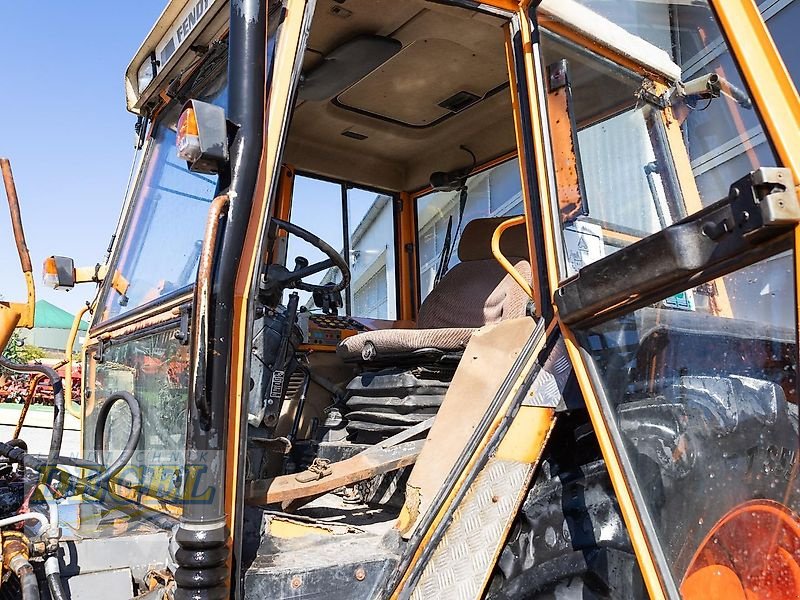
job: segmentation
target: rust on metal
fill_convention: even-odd
[[[335,489],[374,477],[413,464],[416,460],[424,443],[424,439],[403,443],[387,448],[376,446],[353,457],[330,465],[331,473],[323,478],[305,482],[298,481],[294,474],[279,476],[271,479],[255,480],[249,484],[246,493],[246,501],[250,504],[261,505],[290,502],[297,499],[315,497]]]
[[[557,195],[562,225],[573,220],[584,212],[584,201],[580,176],[580,166],[576,148],[576,134],[570,114],[569,97],[569,88],[567,84],[554,88],[548,93],[547,106],[551,130],[551,138],[556,176]],[[557,68],[551,65],[551,69]]]
[[[194,290],[190,347],[194,355],[194,361],[191,368],[190,386],[193,391],[194,402],[204,419],[211,413],[207,403],[205,381],[201,381],[199,377],[204,377],[205,367],[207,359],[209,323],[211,295],[211,286],[219,227],[221,218],[228,210],[230,203],[230,196],[224,193],[213,200],[209,209],[199,261],[197,279]]]
[[[10,162],[7,158],[0,158],[0,170],[2,170],[2,175],[8,201],[14,238],[17,248],[22,269],[25,273],[32,273],[32,268],[31,261],[24,234],[18,198]]]
[[[35,396],[36,389],[40,381],[44,378],[44,374],[39,374],[32,377],[30,382],[25,401],[18,420],[12,439],[18,439],[20,435],[27,413]]]

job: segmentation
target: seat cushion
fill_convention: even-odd
[[[336,347],[339,356],[348,361],[367,361],[427,349],[435,349],[445,352],[460,351],[465,348],[473,332],[480,327],[507,319],[521,318],[526,315],[529,298],[523,290],[495,259],[469,261],[456,264],[428,295],[420,308],[417,323],[418,329],[395,329],[366,332],[345,339]],[[531,277],[531,266],[525,259],[511,258],[511,262],[524,278],[529,281]]]
[[[456,264],[427,296],[420,307],[417,323],[418,329],[437,328],[468,327],[475,328],[509,319],[525,317],[529,298],[523,290],[495,259],[473,260]],[[531,281],[531,266],[525,259],[509,258],[513,265],[527,281]]]
[[[352,361],[371,360],[385,356],[390,356],[425,349],[435,349],[447,352],[452,351],[462,351],[466,346],[476,328],[465,328],[410,329],[395,329],[379,330],[362,333],[345,339],[337,345],[337,353],[343,360]]]

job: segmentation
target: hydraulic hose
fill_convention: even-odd
[[[45,560],[45,568],[46,578],[50,594],[52,600],[67,600],[61,581],[59,562],[57,556],[51,555]]]
[[[116,402],[124,399],[130,410],[132,419],[130,432],[125,446],[120,454],[114,462],[100,474],[89,478],[96,485],[105,485],[128,463],[135,453],[141,435],[142,425],[142,414],[140,405],[133,395],[124,391],[114,393],[108,397],[99,410],[95,430],[94,447],[95,461],[99,464],[103,465],[103,450],[106,422],[111,409]]]
[[[40,600],[40,598],[37,579],[32,566],[29,561],[19,556],[19,560],[12,559],[10,565],[19,579],[22,590],[22,600]]]
[[[57,554],[59,541],[61,536],[61,530],[59,526],[60,521],[58,504],[51,493],[48,487],[44,484],[40,484],[39,489],[48,506],[49,512],[49,528],[47,532],[47,557],[45,561],[45,569],[46,579],[52,600],[66,600],[66,596],[61,581],[60,567]]]
[[[43,475],[52,476],[57,472],[59,476],[59,482],[66,491],[62,492],[65,496],[84,494],[102,502],[107,501],[108,482],[99,485],[90,478],[80,478],[58,468],[50,466],[48,462],[26,453],[23,449],[7,443],[0,442],[0,456],[4,456],[12,462],[24,465],[38,471]],[[162,529],[171,529],[178,521],[174,518],[149,508],[129,498],[113,495],[117,509],[126,514],[140,517],[155,524]],[[39,515],[44,519],[44,515]]]
[[[48,466],[54,466],[56,458],[60,455],[63,437],[65,414],[65,405],[64,392],[62,380],[55,370],[44,365],[24,365],[10,361],[0,356],[0,366],[13,372],[22,373],[34,373],[43,374],[48,377],[53,390],[54,400],[54,413],[50,448],[47,461]]]

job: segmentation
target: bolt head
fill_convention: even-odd
[[[362,567],[358,567],[355,571],[354,575],[357,581],[363,581],[366,577],[366,572],[364,568]]]

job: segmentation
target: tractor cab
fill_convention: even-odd
[[[128,593],[175,594],[174,598],[562,598],[720,598],[790,598],[800,587],[796,263],[798,155],[797,94],[761,20],[748,0],[652,2],[399,0],[171,1],[125,73],[128,109],[138,116],[136,172],[102,276],[84,354],[82,416],[85,478],[68,534],[76,568],[61,571],[73,590],[111,568]],[[65,286],[64,261],[55,261],[51,277]],[[769,63],[769,82],[755,77]],[[120,551],[133,539],[136,556]]]

